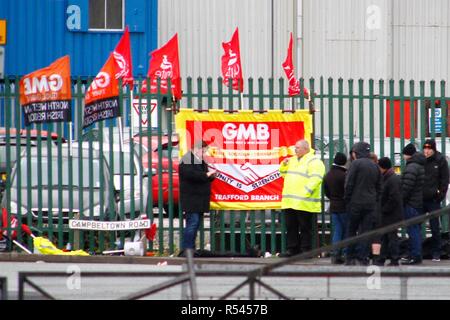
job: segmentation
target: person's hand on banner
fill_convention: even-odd
[[[211,170],[207,172],[207,176],[208,178],[213,177],[215,177],[217,173],[217,171],[215,170]]]
[[[289,161],[290,158],[285,158],[282,163],[283,165],[287,165]]]

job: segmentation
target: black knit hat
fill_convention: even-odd
[[[392,163],[389,157],[383,157],[378,160],[378,165],[383,169],[388,169],[392,168]]]
[[[345,154],[340,152],[337,152],[334,158],[334,164],[341,166],[344,166],[346,164],[347,160],[347,158]]]
[[[402,152],[404,155],[408,155],[411,156],[416,153],[416,146],[415,148],[414,144],[410,143],[404,147]]]
[[[427,139],[424,144],[423,147],[423,149],[428,148],[430,148],[436,152],[436,144],[435,140],[431,139]]]

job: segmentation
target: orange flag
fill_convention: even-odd
[[[35,71],[23,77],[20,82],[20,103],[24,112],[25,124],[27,126],[32,123],[57,122],[64,122],[71,121],[71,90],[70,67],[70,57],[67,55],[55,61],[47,67]]]
[[[85,128],[98,121],[114,118],[120,116],[119,101],[119,95],[118,80],[115,76],[115,62],[112,54],[111,53],[105,64],[92,82],[85,95],[85,102],[83,122],[83,127]]]

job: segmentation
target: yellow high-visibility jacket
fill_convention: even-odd
[[[281,164],[279,169],[281,174],[284,179],[284,184],[282,194],[282,208],[284,209],[291,208],[297,210],[320,213],[321,211],[321,187],[325,171],[325,167],[322,161],[314,155],[313,151],[303,156],[299,161],[296,155],[291,157],[286,165]]]

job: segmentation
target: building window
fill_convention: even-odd
[[[124,30],[124,0],[89,0],[89,30]]]

